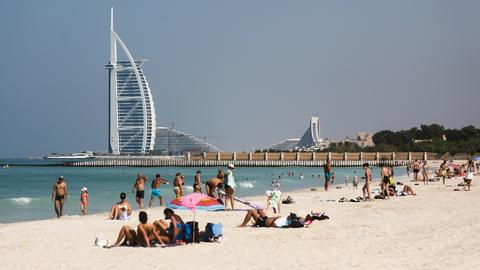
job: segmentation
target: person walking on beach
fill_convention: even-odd
[[[363,198],[364,200],[368,199],[368,201],[371,201],[370,192],[370,191],[371,171],[368,163],[364,163],[363,166],[365,174],[365,183],[362,189],[363,194]],[[367,196],[364,195],[366,194]]]
[[[193,187],[194,193],[203,193],[202,187],[201,184],[201,171],[199,170],[197,170],[195,175]]]
[[[473,161],[473,160],[470,159],[466,165],[466,175],[464,181],[465,182],[464,186],[464,190],[469,191],[470,191],[471,183],[473,179],[473,176],[475,172],[475,165]]]
[[[427,161],[425,160],[422,167],[422,173],[424,185],[427,184],[428,184],[429,173],[429,169],[427,163]]]
[[[145,189],[145,183],[147,180],[147,178],[141,174],[139,172],[138,174],[133,187],[132,188],[132,193],[134,193],[136,189],[136,201],[139,206],[140,209],[143,209],[143,204]]]
[[[227,172],[225,176],[226,177],[226,181],[224,183],[226,196],[225,197],[225,208],[228,209],[228,201],[230,200],[231,205],[231,209],[234,210],[234,195],[236,187],[236,182],[234,176],[233,171],[235,168],[234,164],[230,163],[227,167]]]
[[[161,195],[160,187],[162,183],[168,185],[168,181],[164,179],[159,175],[161,174],[156,174],[156,178],[152,180],[151,187],[151,196],[148,207],[150,208],[155,197],[158,197],[159,199],[160,206],[163,206],[163,198]]]
[[[448,161],[444,160],[439,167],[437,174],[441,176],[443,180],[443,185],[445,185],[445,180],[447,176],[448,167],[447,162]]]
[[[330,183],[331,179],[332,171],[330,162],[330,158],[329,160],[328,158],[324,166],[324,170],[325,182],[324,187],[325,191],[328,191],[328,187]]]
[[[68,195],[68,190],[67,185],[63,177],[64,176],[60,176],[56,182],[54,184],[52,190],[52,200],[54,203],[54,208],[58,219],[62,216],[63,216],[63,212],[64,204],[66,203]]]
[[[85,187],[84,186],[81,190],[80,201],[80,209],[82,214],[85,215],[87,214],[87,209],[89,206],[89,200],[88,189]]]
[[[345,186],[348,187],[349,177],[347,174],[345,177]]]
[[[406,167],[407,173],[407,177],[410,177],[410,166],[408,163]]]
[[[414,162],[412,165],[413,170],[414,180],[416,183],[418,180],[418,174],[420,171],[420,164],[416,158]]]

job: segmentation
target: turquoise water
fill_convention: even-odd
[[[88,167],[84,168],[53,166],[13,166],[4,170],[2,165],[0,169],[0,223],[8,223],[22,221],[53,218],[55,215],[51,198],[52,185],[60,175],[65,176],[69,189],[69,197],[65,209],[65,215],[76,215],[80,214],[79,207],[80,190],[84,185],[88,188],[91,201],[89,213],[100,213],[107,212],[113,203],[117,201],[121,192],[127,192],[127,198],[136,210],[138,206],[131,191],[137,172],[147,176],[150,180],[154,178],[155,174],[159,173],[171,183],[176,172],[182,172],[186,177],[186,193],[191,193],[194,174],[199,168],[202,172],[202,182],[216,175],[218,168],[214,167],[195,168],[177,167]],[[290,191],[296,189],[318,187],[324,184],[323,168],[301,167],[238,167],[234,173],[239,187],[235,196],[242,197],[265,194],[266,190],[270,189],[272,180],[278,180],[280,175],[281,191]],[[354,168],[334,168],[336,183],[343,184],[345,175],[350,175],[350,183],[355,169],[360,177],[364,173],[360,167]],[[161,186],[164,203],[174,198],[174,194],[171,186]],[[146,204],[150,198],[150,182],[145,194]],[[373,168],[372,173],[375,178],[379,177],[379,168]],[[0,164],[15,164],[11,160],[0,160]],[[27,164],[23,162],[17,160],[16,164]],[[300,174],[304,174],[304,180],[300,179]],[[154,205],[158,207],[158,199]],[[286,175],[293,172],[293,176]]]

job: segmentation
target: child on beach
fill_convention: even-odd
[[[356,191],[358,188],[358,177],[356,171],[354,171],[353,183],[352,183],[353,185],[353,187]]]
[[[348,187],[349,176],[347,174],[345,177],[345,186]]]
[[[80,201],[80,209],[82,214],[85,215],[87,214],[87,209],[89,205],[89,200],[88,189],[85,187],[84,186],[81,190]]]

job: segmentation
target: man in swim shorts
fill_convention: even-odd
[[[418,174],[420,171],[420,164],[416,158],[414,162],[412,165],[414,177],[414,180],[415,182],[418,181]]]
[[[151,187],[151,196],[148,207],[150,208],[154,199],[154,197],[158,197],[159,199],[160,206],[163,206],[163,197],[162,199],[160,188],[161,184],[165,184],[168,185],[168,181],[164,179],[159,175],[161,174],[157,174],[155,179],[152,180]]]
[[[199,170],[197,170],[195,175],[193,187],[194,193],[203,193],[203,191],[201,185],[201,171]]]
[[[324,166],[325,183],[324,186],[325,191],[328,191],[328,187],[330,183],[331,179],[332,171],[330,161],[328,158]]]
[[[63,212],[64,204],[66,203],[68,194],[67,184],[64,180],[63,176],[60,176],[56,182],[54,184],[52,190],[52,200],[54,203],[54,208],[58,219],[62,216],[63,216]]]
[[[206,192],[208,196],[213,198],[217,198],[214,193],[215,191],[216,190],[222,188],[223,184],[223,179],[215,178],[210,178],[205,184]]]
[[[147,177],[143,176],[142,174],[138,173],[134,185],[132,189],[132,193],[134,193],[136,189],[136,201],[139,206],[140,209],[143,209],[143,204],[144,196],[145,190],[144,192],[145,186],[145,182],[147,181]]]

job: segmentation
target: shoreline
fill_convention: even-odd
[[[197,212],[196,217],[202,230],[207,222],[223,223],[223,239],[218,243],[204,243],[170,247],[140,248],[125,247],[106,249],[92,245],[97,235],[114,242],[121,227],[126,224],[136,228],[138,209],[133,212],[134,221],[106,221],[106,216],[99,214],[5,224],[0,225],[0,252],[5,255],[3,265],[8,269],[51,269],[51,261],[43,259],[55,253],[63,259],[56,261],[57,266],[71,269],[100,268],[133,269],[140,264],[144,267],[166,267],[174,269],[191,267],[193,262],[207,262],[194,265],[196,269],[224,268],[229,269],[279,269],[294,268],[311,269],[378,268],[388,265],[392,269],[438,269],[442,268],[461,269],[476,269],[480,264],[480,260],[475,256],[480,250],[480,236],[476,233],[480,230],[478,206],[480,202],[480,190],[477,183],[480,177],[475,176],[471,192],[452,191],[456,184],[463,181],[459,178],[448,180],[445,186],[438,182],[432,182],[425,186],[421,181],[414,189],[418,196],[393,197],[387,200],[376,200],[372,202],[337,202],[341,197],[352,198],[361,195],[361,187],[353,191],[351,185],[347,188],[318,191],[298,190],[282,194],[292,196],[296,204],[281,205],[281,215],[288,215],[291,211],[303,216],[312,210],[325,212],[331,219],[315,222],[307,228],[291,229],[238,227],[246,212],[233,211],[207,212]],[[163,208],[157,207],[147,210],[150,223],[163,217]],[[249,196],[250,201],[265,206],[266,196]],[[186,221],[193,219],[193,213],[189,211],[177,211]],[[379,180],[372,182],[372,190],[376,188]],[[460,254],[469,260],[462,259],[455,255]],[[266,214],[273,216],[270,208]]]

